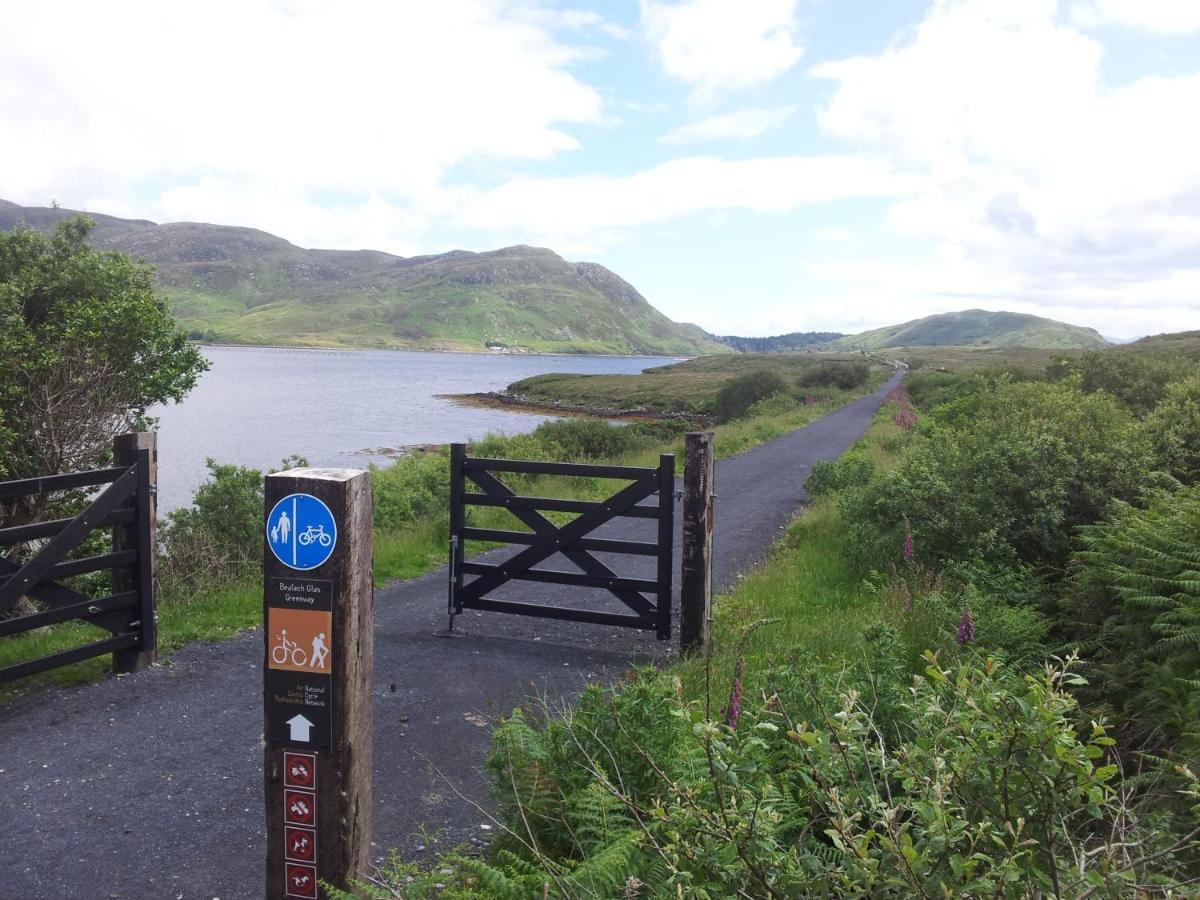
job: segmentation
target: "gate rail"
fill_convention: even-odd
[[[1,684],[112,652],[114,672],[132,672],[154,661],[156,650],[156,619],[154,589],[154,552],[156,467],[154,434],[121,435],[115,442],[116,458],[124,464],[104,469],[0,482],[0,502],[63,491],[104,487],[77,516],[0,528],[0,550],[33,541],[49,539],[22,565],[0,554],[0,639],[71,620],[97,625],[112,636],[84,645],[0,668]],[[96,598],[62,583],[65,578],[107,570],[111,572],[111,593]],[[112,551],[81,558],[66,559],[95,530],[112,527]],[[39,611],[4,619],[23,596],[38,602]]]
[[[672,557],[674,501],[674,455],[662,454],[658,468],[648,468],[467,457],[463,443],[451,447],[451,529],[449,610],[451,621],[466,608],[654,630],[661,641],[671,636]],[[606,589],[633,611],[626,614],[488,598],[488,594],[511,580]],[[520,496],[496,477],[495,472],[630,480],[631,484],[602,501]],[[596,529],[618,516],[658,520],[655,542],[586,537]],[[528,532],[471,527],[466,524],[466,507],[503,507],[533,531]],[[596,552],[657,557],[657,571],[654,579],[621,576],[594,556]],[[525,546],[510,558],[497,565],[465,561],[464,544],[468,539]],[[568,572],[534,567],[558,552],[582,571]],[[541,511],[580,513],[570,522],[559,527],[542,515]],[[467,479],[477,484],[479,491],[466,491]],[[655,505],[638,505],[641,500],[656,496]]]

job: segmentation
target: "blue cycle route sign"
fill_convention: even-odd
[[[310,494],[299,493],[286,496],[276,503],[267,518],[266,531],[267,542],[275,557],[287,567],[298,570],[314,569],[327,561],[332,554],[337,541],[337,530],[333,515],[326,504]]]

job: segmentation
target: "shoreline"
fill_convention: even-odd
[[[199,347],[245,350],[306,351],[327,352],[396,352],[454,354],[499,357],[560,357],[583,358],[620,358],[683,361],[698,358],[693,356],[665,354],[580,352],[566,351],[534,351],[506,352],[490,350],[471,350],[427,347],[423,348],[389,347],[366,347],[241,343],[229,343],[189,340],[190,344]]]
[[[473,406],[532,414],[603,418],[609,420],[638,421],[654,421],[680,419],[703,421],[705,417],[699,416],[657,412],[644,408],[623,409],[538,401],[530,398],[505,392],[492,391],[479,393],[455,394],[441,394],[436,397],[461,405]]]

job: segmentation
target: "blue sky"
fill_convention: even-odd
[[[0,197],[28,204],[49,203],[164,221],[195,220],[263,228],[303,246],[380,249],[404,255],[530,243],[612,267],[668,315],[722,333],[763,334],[809,329],[852,331],[968,306],[1032,312],[1091,326],[1118,339],[1200,325],[1200,0],[699,0],[553,4],[512,0],[444,0],[434,3],[219,0],[201,5],[129,0],[103,4],[47,1],[8,9],[0,52]]]

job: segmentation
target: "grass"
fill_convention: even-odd
[[[714,617],[709,659],[701,656],[683,660],[674,667],[689,699],[703,699],[711,671],[714,704],[724,703],[740,651],[745,653],[748,672],[755,673],[798,656],[846,658],[860,652],[861,637],[867,626],[885,620],[890,612],[843,553],[848,531],[834,497],[827,497],[802,512],[760,567],[739,577],[736,588],[713,598]],[[898,454],[888,451],[889,439],[900,431],[883,411],[855,448],[884,467],[895,463]]]

